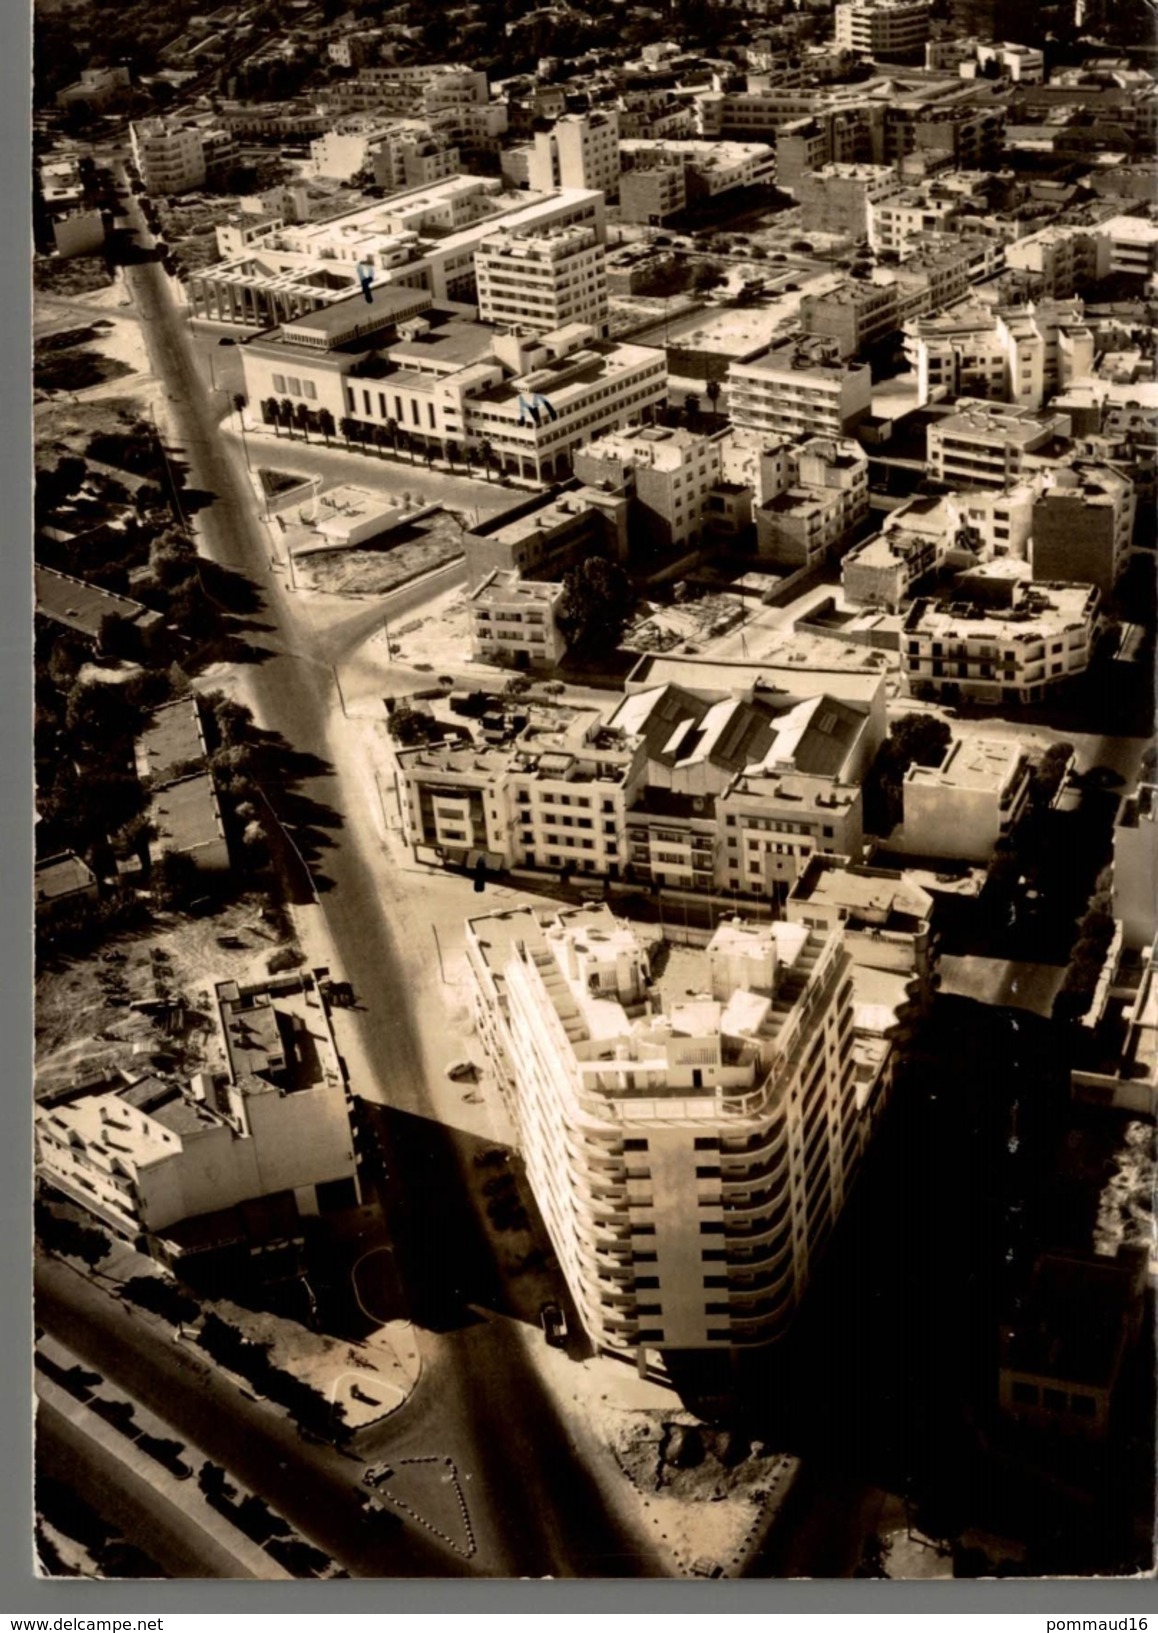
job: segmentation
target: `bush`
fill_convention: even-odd
[[[179,1289],[175,1284],[161,1277],[141,1276],[133,1278],[125,1284],[122,1290],[122,1296],[141,1307],[161,1316],[174,1325],[193,1321],[201,1312],[197,1302]]]

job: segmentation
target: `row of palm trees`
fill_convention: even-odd
[[[428,440],[415,438],[392,418],[379,425],[344,416],[337,426],[329,409],[311,410],[306,403],[271,397],[263,401],[261,406],[264,423],[273,425],[276,435],[280,437],[280,428],[285,428],[291,439],[295,430],[300,430],[307,443],[311,431],[322,436],[327,446],[334,435],[340,433],[348,449],[351,442],[377,448],[381,453],[388,447],[396,456],[400,451],[407,452],[413,465],[421,455],[429,468],[439,453],[452,467],[461,461],[469,473],[474,467],[474,457],[482,465],[489,483],[492,470],[499,468],[499,461],[491,443],[484,439],[474,451],[450,439],[436,449]]]

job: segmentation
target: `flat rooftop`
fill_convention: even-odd
[[[154,792],[148,807],[148,816],[157,836],[149,845],[154,858],[166,851],[191,853],[224,840],[224,831],[213,781],[208,772],[199,772],[168,784]]]
[[[158,708],[147,726],[136,741],[136,770],[139,778],[157,783],[169,782],[180,769],[203,762],[207,751],[198,703],[195,697],[186,697]]]
[[[906,786],[952,788],[973,791],[1000,792],[1015,775],[1025,756],[1023,745],[1015,739],[992,739],[970,736],[956,739],[950,746],[941,765],[935,768],[915,764],[909,767],[904,780]]]
[[[140,603],[61,572],[36,564],[34,569],[35,609],[37,614],[95,641],[99,639],[103,619],[111,613],[136,623],[155,622],[159,616]]]

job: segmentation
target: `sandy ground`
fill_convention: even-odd
[[[107,325],[84,348],[116,362],[129,371],[114,379],[73,392],[53,393],[78,403],[105,402],[111,398],[130,396],[154,397],[159,389],[152,376],[141,327],[136,317],[121,314],[129,305],[122,274],[118,271],[116,282],[108,288],[78,297],[60,297],[38,293],[34,302],[34,336],[37,340],[66,329],[99,322]]]
[[[295,576],[302,587],[346,595],[373,595],[387,593],[416,576],[463,557],[461,527],[447,514],[436,514],[386,537],[381,544],[309,555],[295,554]],[[316,535],[301,527],[287,532],[286,542],[289,549],[299,551],[298,535],[316,542]]]

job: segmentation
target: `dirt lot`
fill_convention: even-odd
[[[41,973],[36,982],[36,1096],[116,1068],[139,1074],[156,1067],[190,1074],[214,1058],[215,1040],[210,1008],[212,983],[225,978],[256,979],[266,974],[268,955],[287,943],[280,932],[261,918],[262,899],[250,895],[206,919],[158,919],[139,930],[112,938],[96,954]],[[171,999],[169,1011],[152,1014],[130,1008],[132,1003],[159,997]],[[221,938],[236,939],[237,946],[221,946]]]
[[[745,614],[741,598],[725,594],[707,594],[696,600],[670,606],[654,607],[646,604],[626,633],[622,644],[634,650],[652,652],[668,651],[684,642],[701,643],[722,635],[737,625]]]
[[[462,529],[453,516],[445,512],[439,512],[408,528],[400,528],[386,539],[380,547],[365,546],[295,559],[296,573],[302,584],[317,590],[348,595],[371,595],[385,593],[421,573],[429,571],[462,556]]]
[[[42,394],[60,391],[77,391],[101,384],[135,372],[134,365],[107,353],[107,335],[117,327],[111,319],[97,318],[94,323],[36,337],[34,352],[34,386],[38,400]]]
[[[164,237],[190,271],[196,271],[212,264],[220,258],[216,240],[215,227],[237,213],[239,206],[238,199],[230,197],[212,198],[194,195],[189,197],[169,200],[159,206]]]

